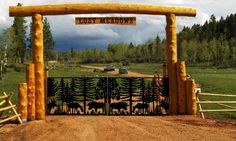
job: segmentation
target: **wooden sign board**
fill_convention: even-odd
[[[75,18],[75,22],[77,25],[81,25],[96,24],[109,24],[124,25],[128,25],[135,26],[136,24],[136,17],[77,17]]]

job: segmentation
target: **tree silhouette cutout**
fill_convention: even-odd
[[[141,87],[141,83],[140,83],[142,79],[140,78],[121,78],[121,94],[120,94],[122,101],[129,101],[130,110],[130,114],[132,114],[132,102],[136,100],[133,100],[133,97],[138,96],[140,96]]]
[[[50,114],[50,112],[52,108],[57,106],[56,100],[56,96],[58,93],[59,88],[58,85],[58,81],[57,81],[53,78],[48,78],[47,85],[48,85],[47,88],[47,106],[48,104],[47,109],[48,114]]]
[[[93,101],[95,98],[96,93],[95,88],[95,80],[93,78],[87,77],[81,77],[76,79],[77,83],[76,82],[77,87],[76,94],[78,97],[78,101],[83,101],[84,105],[84,113],[86,113],[86,101]]]

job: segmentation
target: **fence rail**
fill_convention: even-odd
[[[202,96],[200,95],[207,96],[215,96],[228,97],[236,97],[236,93],[235,95],[221,94],[205,93],[199,93],[198,95]]]
[[[215,109],[213,110],[199,110],[199,112],[236,112],[236,109]]]
[[[236,104],[236,101],[200,101],[196,103],[203,104],[220,104],[224,103],[231,104]]]
[[[4,91],[3,96],[0,96],[0,123],[1,125],[4,122],[8,121],[12,119],[17,118],[20,124],[21,122],[22,124],[22,121],[20,117],[20,114],[17,113],[16,108],[15,110],[16,105],[13,105],[11,101],[12,94],[6,94]],[[15,115],[8,116],[10,117],[2,118],[1,117],[4,114],[2,113],[9,110],[12,110],[14,114]]]
[[[197,97],[197,102],[199,109],[199,111],[203,119],[205,118],[204,115],[205,112],[236,112],[236,107],[228,105],[225,104],[236,104],[236,101],[213,101],[205,100],[201,101],[199,100],[199,96],[208,96],[223,97],[236,97],[236,95],[222,94],[205,93],[200,93],[198,92],[196,93]],[[200,104],[216,104],[226,107],[231,109],[202,109],[202,105]]]

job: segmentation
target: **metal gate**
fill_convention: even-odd
[[[47,83],[47,108],[47,114],[54,115],[120,115],[156,115],[161,114],[161,110],[163,107],[166,111],[168,108],[168,104],[164,101],[162,97],[168,96],[168,78],[145,78],[133,77],[129,78],[125,77],[49,77]]]

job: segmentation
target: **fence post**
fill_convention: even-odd
[[[45,86],[44,87],[45,91],[44,89],[45,93],[44,91],[45,95],[45,107],[46,111],[45,109],[45,114],[47,114],[47,104],[48,92],[47,94],[48,86],[48,69],[49,71],[48,66],[46,66],[44,72],[44,76],[45,74],[44,79],[44,84]]]
[[[44,71],[43,46],[43,30],[42,15],[38,14],[36,14],[32,16],[33,23],[34,37],[33,41],[34,45],[33,54],[33,61],[35,65],[35,87],[36,105],[36,119],[41,120],[45,119],[45,104],[44,85]]]
[[[18,86],[18,93],[19,91],[18,95],[18,99],[19,103],[18,104],[18,110],[20,115],[21,113],[21,118],[23,122],[27,122],[27,83],[20,83]]]
[[[202,119],[205,119],[204,113],[202,112],[200,112],[202,109],[201,104],[199,103],[198,102],[200,102],[199,98],[199,92],[197,92],[196,95],[196,101],[197,101],[199,109],[200,114],[201,114]]]
[[[35,120],[35,77],[34,64],[29,64],[28,66],[27,64],[26,71],[26,78],[28,89],[27,88],[28,104],[27,108],[28,114],[28,120]]]
[[[0,60],[0,81],[2,79],[3,73],[3,60]]]
[[[187,80],[185,81],[186,83],[186,90],[187,106],[187,114],[194,115],[197,113],[197,105],[196,101],[195,86],[195,82],[192,78],[191,80]]]
[[[185,61],[178,61],[177,64],[177,78],[178,84],[177,82],[178,86],[178,109],[180,114],[186,114],[186,102],[187,104],[186,97],[186,89],[185,84],[186,76]]]
[[[175,14],[167,14],[166,17],[166,23],[167,21],[166,30],[166,45],[167,63],[168,70],[169,84],[169,89],[170,107],[170,114],[177,114],[178,112],[178,98],[177,79],[176,72],[177,54],[177,43],[176,24],[176,18]]]
[[[165,62],[163,65],[163,78],[168,77],[168,73],[167,64]]]

